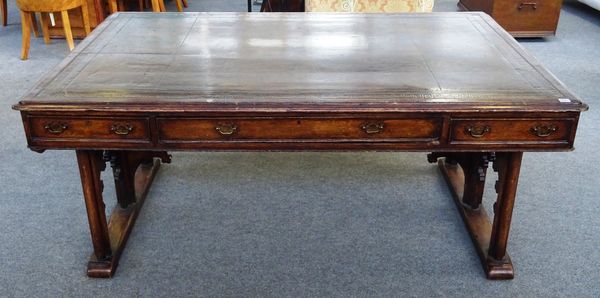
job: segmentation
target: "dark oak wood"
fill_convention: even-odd
[[[514,153],[498,153],[494,161],[494,167],[498,169],[498,178],[497,187],[498,197],[494,207],[495,216],[491,224],[487,212],[481,204],[482,195],[482,183],[486,180],[480,181],[469,180],[468,176],[480,175],[480,171],[473,172],[474,168],[459,166],[452,161],[456,159],[464,159],[475,158],[478,154],[465,154],[451,155],[438,161],[439,167],[450,189],[459,212],[463,219],[471,237],[481,261],[487,277],[491,279],[514,279],[514,269],[510,258],[506,250],[510,225],[522,155],[521,151]],[[472,188],[481,189],[476,193],[468,190]],[[438,156],[429,161],[437,159]],[[473,201],[478,202],[473,205]]]
[[[539,37],[555,35],[562,4],[562,0],[546,0],[542,1],[538,0],[459,0],[458,5],[462,10],[473,11],[484,11],[490,15],[506,30],[515,37]]]
[[[122,252],[146,197],[152,182],[160,165],[160,161],[170,163],[170,156],[163,152],[143,152],[108,151],[104,152],[96,150],[77,150],[77,156],[88,214],[94,252],[90,259],[87,270],[88,276],[105,278],[113,276]],[[105,161],[110,161],[113,171],[116,188],[118,205],[114,207],[108,223],[106,219],[104,202],[102,197],[103,185],[100,174],[105,168]]]
[[[106,277],[112,274],[156,169],[147,162],[156,157],[168,162],[167,150],[288,150],[429,151],[431,163],[443,156],[448,162],[440,167],[448,182],[489,278],[512,278],[513,272],[506,248],[521,156],[524,151],[567,151],[573,148],[580,113],[588,108],[485,13],[379,14],[312,14],[278,13],[262,14],[228,13],[142,14],[121,13],[108,18],[53,72],[40,81],[14,108],[20,110],[29,148],[38,152],[51,149],[77,149],[94,248],[88,275]],[[108,224],[102,216],[104,208],[99,174],[106,160],[112,163],[119,202]],[[497,208],[493,224],[489,222],[481,204],[487,166],[491,161],[499,174]]]
[[[0,0],[0,12],[2,19],[2,26],[7,26],[8,17],[7,13],[8,9],[7,4],[7,0]]]
[[[261,7],[261,12],[305,12],[305,0],[263,0]]]

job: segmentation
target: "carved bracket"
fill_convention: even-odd
[[[131,204],[136,202],[137,196],[135,186],[135,175],[139,166],[143,164],[152,164],[154,158],[159,158],[164,163],[171,163],[171,156],[167,152],[137,151],[105,151],[103,155],[104,162],[110,162],[113,172],[117,195],[117,199],[121,208],[126,208]]]
[[[481,204],[488,165],[496,159],[495,153],[491,152],[487,153],[485,152],[465,153],[461,152],[455,153],[442,153],[436,152],[428,155],[427,157],[429,162],[433,163],[444,156],[446,165],[459,165],[462,170],[464,178],[464,182],[463,195],[461,201],[464,206],[473,209],[477,209]]]

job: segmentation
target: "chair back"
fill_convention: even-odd
[[[17,0],[16,3],[20,10],[28,12],[56,12],[68,10],[76,8],[82,6],[82,0]]]
[[[380,13],[418,12],[431,12],[434,4],[434,0],[305,0],[305,10],[308,12],[357,12]]]

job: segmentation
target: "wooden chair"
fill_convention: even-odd
[[[112,13],[119,11],[124,11],[125,7],[124,0],[109,0],[109,8]],[[154,12],[166,12],[166,8],[164,0],[151,0],[151,7]],[[183,12],[183,8],[188,6],[187,0],[175,0],[177,7],[178,12]],[[144,10],[146,0],[138,0],[138,4],[140,11]]]
[[[8,19],[7,12],[8,8],[7,5],[7,0],[0,0],[0,13],[2,16],[2,24],[3,26],[7,26],[7,17]]]
[[[434,4],[434,0],[305,0],[305,11],[310,12],[368,12],[379,13],[416,12],[431,12]]]
[[[85,34],[87,35],[91,32],[87,2],[84,0],[17,0],[17,5],[20,10],[22,25],[22,36],[23,34],[21,59],[26,60],[28,59],[32,26],[37,29],[37,24],[34,20],[36,11],[42,14],[40,19],[45,43],[50,43],[48,29],[48,13],[56,12],[60,12],[63,25],[68,46],[71,51],[74,47],[73,34],[72,34],[68,10],[81,7]]]

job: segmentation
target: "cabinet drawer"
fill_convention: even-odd
[[[150,141],[149,122],[147,118],[80,118],[50,117],[41,117],[33,116],[29,118],[29,122],[32,140],[60,140],[77,141],[77,139],[85,140],[108,141],[127,141],[131,142],[142,141]]]
[[[560,143],[564,144],[570,142],[571,130],[574,123],[574,119],[538,119],[534,120],[530,119],[453,119],[451,122],[451,128],[450,143]]]
[[[158,118],[159,138],[161,142],[192,142],[234,140],[241,141],[245,140],[276,141],[325,141],[329,140],[368,141],[374,140],[387,141],[430,141],[439,139],[442,119],[329,119],[307,118],[295,119],[287,118],[217,119],[180,119]]]
[[[511,0],[503,1],[496,0],[494,4],[492,15],[499,24],[509,32],[530,31],[538,31],[555,32],[562,4],[562,0]]]

